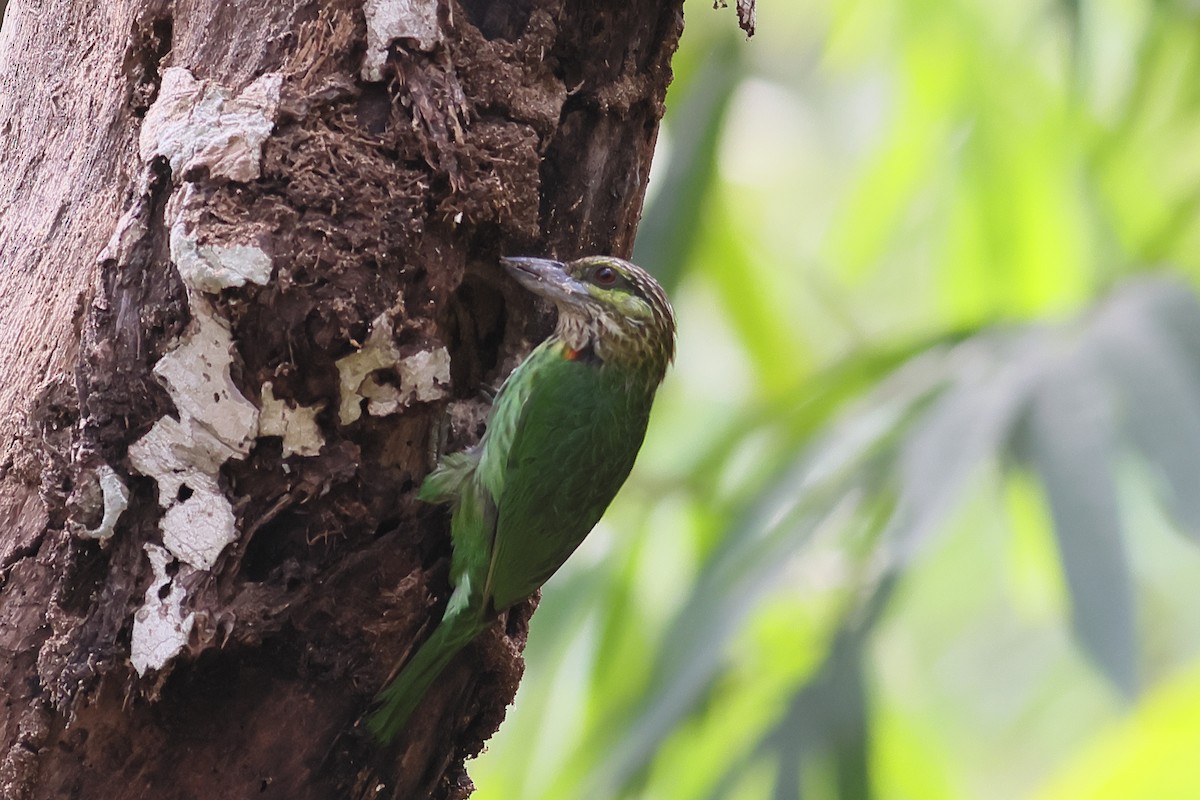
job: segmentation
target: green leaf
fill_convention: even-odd
[[[1098,360],[1105,365],[1117,390],[1125,429],[1145,459],[1158,469],[1164,502],[1176,521],[1194,538],[1200,539],[1200,334],[1200,306],[1190,290],[1175,283],[1155,282],[1138,283],[1123,289],[1097,315],[1089,332]]]
[[[772,438],[774,447],[765,457],[766,474],[776,475],[795,459],[795,455],[860,398],[883,386],[883,391],[895,394],[932,391],[939,378],[917,368],[898,377],[894,374],[907,362],[929,351],[939,352],[968,338],[977,331],[964,329],[944,332],[937,335],[875,348],[865,348],[847,355],[828,367],[796,383],[781,395],[750,408],[715,441],[709,450],[696,460],[693,472],[698,491],[706,495],[715,494],[717,479],[739,445],[762,429],[780,430]],[[925,381],[921,386],[901,390],[895,384],[919,379]]]
[[[893,557],[903,561],[914,557],[922,543],[940,528],[947,515],[963,495],[968,482],[982,463],[996,458],[1007,441],[1036,381],[1036,356],[1040,338],[1035,332],[1022,335],[989,335],[960,345],[946,357],[945,367],[951,385],[932,402],[901,445],[898,463],[900,502],[886,535]]]
[[[736,37],[721,35],[706,53],[695,75],[688,78],[686,92],[680,99],[668,98],[672,109],[670,120],[671,130],[676,131],[666,172],[640,226],[633,254],[634,261],[650,268],[668,292],[675,288],[699,240],[695,230],[717,171],[720,136],[731,97],[742,77],[740,61],[743,48]]]
[[[1053,359],[1035,394],[1020,434],[1019,449],[1026,454],[1042,481],[1055,525],[1054,529],[1072,606],[1072,624],[1085,650],[1110,681],[1125,695],[1131,697],[1138,691],[1132,584],[1113,472],[1112,413],[1106,387],[1078,347],[1063,347],[1057,359]]]

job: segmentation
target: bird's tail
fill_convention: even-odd
[[[432,634],[390,684],[375,697],[377,707],[369,715],[366,721],[367,728],[380,743],[386,744],[393,740],[403,728],[431,685],[456,654],[486,628],[487,622],[478,615],[464,609],[443,618]]]

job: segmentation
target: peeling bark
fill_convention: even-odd
[[[519,682],[531,601],[510,613],[451,665],[397,745],[382,752],[363,736],[358,721],[393,668],[426,636],[447,597],[447,514],[412,497],[429,464],[429,437],[448,413],[450,449],[477,441],[486,409],[480,387],[497,384],[547,327],[548,317],[497,268],[500,254],[629,253],[682,19],[679,0],[333,1],[112,0],[100,6],[68,0],[12,0],[0,36],[0,547],[0,797],[27,799],[69,797],[463,798],[472,790],[463,765],[496,730]]]

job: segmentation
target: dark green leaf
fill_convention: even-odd
[[[1158,470],[1167,507],[1181,526],[1196,538],[1200,538],[1200,344],[1200,307],[1191,291],[1178,285],[1155,282],[1127,287],[1096,316],[1090,331],[1097,357],[1109,371],[1122,404],[1123,424],[1143,456]]]
[[[1105,674],[1127,697],[1136,694],[1137,687],[1132,582],[1124,542],[1113,471],[1112,414],[1105,384],[1097,377],[1095,366],[1082,358],[1078,347],[1072,347],[1053,360],[1034,397],[1021,434],[1020,449],[1028,455],[1045,488],[1071,601],[1073,626],[1086,652]]]
[[[1033,332],[1022,335],[985,337],[962,344],[950,354],[946,370],[952,373],[952,385],[931,403],[901,446],[899,461],[900,503],[886,535],[897,559],[906,560],[912,557],[926,538],[936,531],[961,497],[970,478],[983,462],[996,457],[1006,442],[1036,380],[1036,354],[1040,336]]]

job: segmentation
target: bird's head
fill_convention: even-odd
[[[554,303],[560,312],[556,334],[574,351],[592,350],[601,360],[651,368],[657,371],[659,379],[674,355],[675,323],[673,312],[662,288],[645,270],[625,260],[608,256],[589,256],[568,262],[537,258],[502,258],[502,262],[524,287]]]

